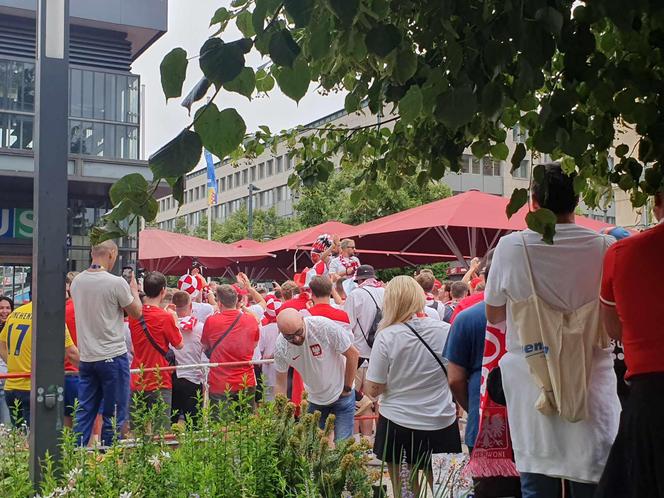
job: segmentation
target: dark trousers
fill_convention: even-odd
[[[74,429],[80,445],[86,446],[91,436],[93,426],[101,404],[103,421],[101,436],[102,444],[110,445],[116,437],[120,437],[121,429],[128,420],[129,388],[129,366],[127,354],[105,360],[93,362],[79,362],[79,410],[77,411]]]
[[[30,391],[14,390],[5,390],[5,399],[10,412],[11,423],[15,427],[17,427],[24,424],[29,427],[30,425]]]
[[[194,420],[198,420],[199,404],[199,400],[202,400],[202,386],[183,378],[178,378],[174,373],[173,379],[171,423],[176,424],[181,417],[185,419],[189,416]]]
[[[596,498],[664,498],[664,372],[636,376],[630,379],[631,388],[625,408],[622,414],[619,432],[610,452],[608,460],[596,494]]]

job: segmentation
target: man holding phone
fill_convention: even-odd
[[[76,276],[71,285],[71,296],[76,304],[75,317],[80,355],[79,374],[79,408],[74,429],[80,445],[87,445],[91,435],[93,424],[103,399],[102,413],[103,421],[101,438],[103,444],[110,445],[120,432],[128,417],[129,385],[129,365],[124,334],[124,309],[130,317],[140,318],[142,307],[138,292],[138,285],[132,271],[129,281],[109,273],[116,261],[118,253],[117,245],[109,240],[92,247],[91,252],[92,261],[90,268]]]

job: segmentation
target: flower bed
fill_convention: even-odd
[[[274,403],[262,406],[254,415],[239,403],[226,412],[224,417],[215,417],[205,409],[200,426],[190,419],[177,433],[174,441],[168,441],[163,434],[152,435],[149,429],[163,407],[156,406],[149,410],[139,410],[133,421],[134,445],[115,444],[103,452],[77,448],[71,430],[64,430],[61,447],[61,467],[59,472],[49,459],[43,465],[45,478],[41,496],[58,497],[160,498],[169,497],[198,498],[237,497],[371,497],[372,490],[366,467],[366,446],[351,441],[332,447],[329,441],[333,416],[328,421],[325,431],[318,429],[319,414],[306,414],[297,422],[293,416],[294,406],[281,397]],[[33,491],[29,478],[26,439],[22,431],[5,429],[0,436],[0,496],[22,498],[31,496]]]

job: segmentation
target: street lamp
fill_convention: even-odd
[[[248,240],[253,238],[253,193],[262,190],[251,183],[248,186],[248,193],[249,191],[248,200],[248,215],[247,236]]]
[[[65,317],[64,276],[66,272],[67,206],[68,184],[67,185],[69,92],[69,0],[37,0],[37,55],[34,157],[35,162],[33,195],[35,228],[33,239],[33,276],[32,289],[34,296],[33,307],[30,443],[30,471],[33,482],[38,486],[42,478],[42,466],[47,454],[58,464],[59,460],[59,439],[63,424],[64,408],[64,374],[63,369]]]

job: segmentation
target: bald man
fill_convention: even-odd
[[[286,394],[287,386],[287,374],[289,366],[295,368],[301,375],[308,393],[308,412],[321,411],[320,428],[324,427],[327,417],[331,414],[335,414],[335,441],[352,438],[355,407],[353,384],[357,368],[359,352],[352,344],[352,338],[343,328],[328,318],[320,316],[304,316],[294,308],[282,310],[277,317],[277,323],[280,333],[275,345],[276,394]]]
[[[142,309],[137,283],[133,275],[129,284],[124,278],[109,273],[115,264],[118,253],[117,245],[112,241],[106,241],[91,248],[92,263],[89,268],[75,277],[71,285],[70,293],[76,305],[75,317],[80,355],[79,376],[79,409],[76,415],[75,431],[80,445],[88,445],[93,425],[103,399],[102,414],[103,418],[102,433],[102,444],[110,445],[115,437],[120,437],[120,429],[128,419],[129,383],[129,364],[124,333],[124,310],[130,316],[137,319],[141,317]]]

